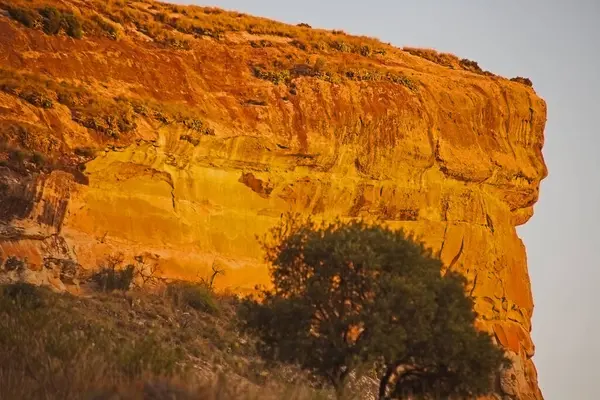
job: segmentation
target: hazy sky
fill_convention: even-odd
[[[536,306],[533,321],[533,336],[536,347],[535,361],[546,400],[600,400],[600,313],[597,308],[600,296],[600,256],[594,252],[600,245],[600,163],[596,156],[600,151],[600,122],[594,119],[600,116],[600,0],[542,1],[441,0],[437,1],[363,0],[224,0],[190,1],[186,3],[218,6],[293,23],[306,22],[314,27],[342,29],[350,33],[373,36],[397,46],[431,47],[477,61],[482,68],[504,76],[523,76],[532,78],[536,91],[548,102],[548,119],[544,152],[550,175],[543,183],[541,197],[532,220],[518,230],[528,249],[530,272]]]

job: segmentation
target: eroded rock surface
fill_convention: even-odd
[[[192,278],[209,275],[215,263],[226,272],[215,281],[216,286],[242,292],[269,281],[256,238],[278,222],[282,214],[289,211],[330,219],[337,216],[379,218],[393,226],[415,232],[437,252],[448,269],[463,272],[470,281],[469,291],[475,299],[480,328],[492,333],[515,361],[513,369],[498,381],[507,399],[542,399],[532,358],[535,349],[530,337],[533,306],[525,249],[514,228],[530,219],[546,169],[541,151],[547,106],[529,86],[502,78],[444,67],[387,46],[387,54],[367,57],[342,51],[304,50],[291,44],[292,38],[229,33],[222,38],[189,37],[189,50],[160,47],[148,40],[131,24],[122,23],[125,34],[117,41],[91,35],[79,40],[26,28],[4,15],[0,15],[0,67],[84,87],[99,96],[142,98],[182,105],[196,111],[209,130],[200,133],[186,126],[163,123],[140,113],[134,130],[115,139],[78,123],[69,108],[55,99],[53,107],[45,109],[0,90],[0,124],[7,142],[60,159],[69,168],[35,169],[0,166],[1,225],[0,256],[4,270],[9,256],[25,258],[32,271],[71,261],[89,269],[111,254],[122,252],[130,259],[145,252],[159,255],[163,272],[170,277]],[[320,57],[343,78],[333,82],[309,73],[298,73],[276,84],[248,66],[288,62],[297,65],[313,65]],[[352,79],[342,68],[383,68],[409,80],[410,85],[384,79]],[[97,150],[95,157],[77,156],[73,150],[91,146]],[[260,40],[268,40],[271,46],[250,45]],[[71,7],[86,7],[83,3],[65,2]],[[26,126],[27,134],[19,130],[14,126]],[[139,3],[140,10],[150,3]]]

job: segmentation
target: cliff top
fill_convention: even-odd
[[[340,31],[328,31],[301,24],[293,26],[236,12],[197,6],[180,6],[151,1],[46,1],[0,0],[0,105],[17,111],[1,114],[0,141],[5,151],[0,160],[16,171],[63,169],[85,184],[84,165],[101,149],[126,147],[137,140],[156,140],[159,130],[168,126],[194,147],[211,140],[211,158],[236,136],[240,153],[253,153],[263,166],[302,164],[316,170],[348,161],[331,152],[333,138],[343,144],[360,145],[369,152],[339,170],[373,179],[395,179],[402,169],[411,180],[433,165],[451,179],[488,183],[501,191],[511,210],[523,210],[514,223],[526,222],[537,199],[539,181],[547,174],[541,153],[546,112],[545,104],[535,93],[528,78],[506,79],[482,70],[476,62],[432,50],[409,48],[399,49],[371,38],[352,36]],[[227,166],[235,166],[235,156],[228,155]],[[409,164],[399,170],[397,162]],[[33,162],[23,165],[23,157]]]
[[[447,53],[440,53],[434,50],[405,47],[400,49],[370,37],[350,35],[340,30],[313,29],[310,25],[302,23],[295,26],[242,13],[209,7],[175,5],[150,0],[132,1],[97,1],[58,0],[10,1],[3,0],[0,5],[7,16],[29,28],[40,30],[50,35],[66,36],[77,39],[97,39],[104,38],[147,43],[160,49],[193,50],[198,40],[212,39],[233,44],[248,44],[255,49],[275,48],[266,52],[280,57],[273,59],[273,66],[309,61],[311,55],[339,58],[355,67],[370,68],[372,76],[362,79],[377,79],[377,72],[385,74],[387,68],[410,66],[414,70],[427,71],[433,63],[450,69],[499,78],[490,72],[482,70],[476,62]],[[312,71],[328,74],[334,79],[352,78],[352,71],[326,70]],[[513,81],[532,86],[530,79],[516,77]],[[431,63],[417,62],[412,55]]]

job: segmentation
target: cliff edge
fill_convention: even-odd
[[[121,251],[127,258],[153,257],[167,276],[186,278],[208,275],[215,265],[226,272],[215,281],[221,287],[243,292],[269,280],[255,236],[264,234],[288,210],[327,219],[338,216],[376,218],[415,233],[437,252],[447,268],[466,274],[481,328],[490,331],[515,361],[513,368],[498,380],[506,399],[542,399],[532,358],[535,350],[530,336],[533,305],[524,247],[514,228],[529,221],[539,194],[539,183],[547,174],[542,154],[546,107],[525,78],[509,80],[481,70],[474,62],[427,50],[397,49],[376,40],[314,29],[305,24],[291,26],[238,13],[209,8],[176,6],[150,1],[119,2],[56,0],[41,2],[0,1],[0,270],[64,287],[66,272],[74,263],[92,269],[108,255]],[[13,271],[14,260],[27,258],[25,271]]]

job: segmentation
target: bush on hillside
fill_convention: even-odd
[[[108,256],[106,260],[100,267],[98,271],[93,274],[92,279],[103,292],[118,291],[125,291],[129,290],[133,282],[135,275],[135,266],[132,265],[122,266],[124,259],[122,254]]]
[[[460,66],[464,68],[466,70],[476,73],[483,74],[484,72],[477,62],[469,59],[464,58],[460,60]]]
[[[129,309],[124,308],[127,303],[109,295],[100,300],[76,298],[70,295],[53,293],[48,289],[21,283],[0,287],[0,309],[2,313],[0,320],[0,399],[26,399],[73,400],[87,398],[98,398],[93,393],[100,387],[113,387],[117,384],[133,383],[143,378],[166,377],[182,372],[180,364],[185,359],[175,337],[175,333],[167,330],[146,329],[143,335],[132,331],[135,327],[128,317],[119,317]]]
[[[65,30],[68,35],[74,38],[79,39],[83,38],[83,31],[81,22],[75,15],[67,13],[68,14],[64,14],[64,23],[66,27]]]
[[[530,87],[533,87],[533,83],[532,83],[531,79],[518,76],[510,79],[511,81],[520,83]]]
[[[34,28],[37,21],[39,17],[39,15],[30,9],[18,7],[9,7],[7,11],[9,12],[10,17],[19,22],[25,26],[29,28]]]
[[[41,27],[44,32],[49,35],[57,35],[64,29],[67,35],[79,39],[83,37],[83,31],[82,22],[75,14],[65,11],[61,11],[54,7],[46,6],[36,11],[32,9],[19,7],[10,7],[6,10],[12,18],[29,28],[37,28]]]
[[[43,30],[46,34],[53,35],[57,34],[61,31],[63,17],[60,11],[54,7],[46,7],[39,10],[40,15],[42,16]]]
[[[403,51],[407,52],[412,55],[420,57],[443,66],[451,68],[459,64],[459,59],[455,55],[447,53],[440,53],[433,49],[425,49],[408,47],[404,47]]]
[[[206,285],[200,283],[186,282],[176,282],[168,285],[167,290],[168,295],[174,300],[176,305],[183,306],[188,306],[196,310],[212,314],[217,314],[219,311],[219,307],[212,290]]]

